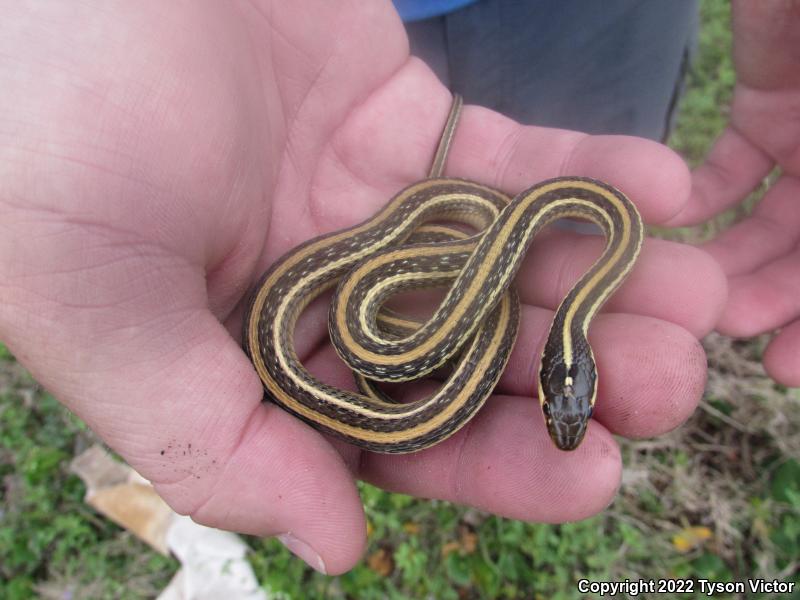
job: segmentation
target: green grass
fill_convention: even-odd
[[[702,23],[701,32],[686,83],[686,90],[681,102],[676,127],[670,137],[669,144],[686,158],[690,165],[695,166],[701,162],[713,140],[720,134],[727,122],[728,112],[735,76],[730,57],[731,43],[729,2],[721,0],[703,0],[702,5]]]
[[[86,428],[50,396],[39,389],[26,373],[13,362],[4,347],[0,346],[0,355],[6,352],[0,365],[0,478],[3,486],[0,507],[0,598],[27,599],[35,595],[61,597],[63,593],[73,592],[76,597],[116,598],[121,597],[151,597],[168,582],[177,563],[151,552],[113,524],[99,516],[82,500],[86,490],[79,478],[69,472],[69,463],[74,454],[88,443]]]
[[[674,577],[728,581],[759,577],[798,581],[800,552],[800,441],[799,396],[770,382],[759,365],[761,342],[746,344],[712,336],[706,341],[711,371],[704,405],[685,427],[657,440],[622,443],[626,476],[616,501],[602,514],[586,521],[555,526],[521,523],[442,502],[419,500],[360,485],[370,527],[370,544],[364,561],[345,576],[330,578],[313,573],[274,540],[250,539],[250,560],[263,586],[277,598],[580,598],[574,584],[578,578],[612,581]],[[84,486],[68,469],[69,460],[92,441],[91,433],[31,380],[0,344],[0,480],[3,484],[0,505],[0,597],[150,598],[158,594],[178,566],[175,560],[163,558],[93,511],[83,502]],[[734,74],[729,58],[728,3],[722,0],[703,1],[703,31],[672,145],[696,166],[724,125]],[[679,549],[688,527],[698,527],[710,537]]]

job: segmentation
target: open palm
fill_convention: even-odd
[[[733,3],[734,55],[737,78],[731,109],[730,121],[701,166],[693,174],[692,200],[670,222],[671,226],[700,223],[742,201],[759,188],[765,177],[776,167],[781,171],[751,214],[707,244],[705,248],[721,265],[729,280],[730,296],[717,327],[724,334],[744,337],[777,331],[763,354],[764,365],[772,377],[788,386],[800,386],[800,187],[800,25],[800,6],[796,3],[756,3],[738,0]]]
[[[704,388],[705,360],[697,339],[712,328],[725,300],[725,280],[714,262],[698,249],[650,240],[632,276],[591,329],[601,380],[596,418],[580,451],[565,454],[552,447],[533,396],[540,345],[555,307],[569,286],[600,252],[602,240],[560,232],[542,236],[518,277],[523,310],[519,341],[496,393],[476,419],[444,444],[411,456],[372,455],[326,438],[262,398],[261,383],[239,346],[242,301],[265,266],[298,242],[369,217],[404,185],[425,176],[451,97],[424,65],[408,56],[406,37],[389,2],[256,1],[231,3],[98,3],[33,5],[5,2],[0,38],[0,336],[34,375],[156,486],[172,507],[206,524],[261,535],[276,535],[314,567],[335,574],[351,567],[363,551],[366,525],[354,481],[357,477],[403,493],[448,499],[519,519],[558,521],[585,517],[607,506],[620,482],[620,452],[610,433],[636,437],[656,435],[677,426],[692,411]],[[447,173],[517,192],[542,179],[567,174],[597,177],[622,188],[638,205],[646,221],[660,224],[682,211],[691,180],[682,162],[664,147],[642,140],[521,126],[489,110],[467,106],[453,147]],[[324,311],[312,305],[297,334],[298,351],[310,367],[340,385],[351,385],[348,374],[325,343]]]

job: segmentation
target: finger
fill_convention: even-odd
[[[571,175],[592,177],[608,182],[623,191],[636,205],[648,223],[663,223],[681,211],[689,196],[690,180],[686,165],[679,156],[663,145],[644,139],[626,136],[595,136],[564,130],[520,125],[494,112],[478,107],[466,107],[454,140],[448,174],[484,182],[513,193],[517,193],[546,178]]]
[[[724,308],[727,296],[727,281],[716,262],[704,251],[687,245],[656,239],[646,239],[637,263],[627,280],[606,304],[604,311],[645,315],[672,322],[692,332],[698,339],[712,330]],[[516,280],[521,299],[526,303],[555,310],[577,280],[601,254],[605,242],[601,236],[585,235],[557,232],[541,240],[535,240]]]
[[[705,379],[705,356],[695,337],[677,326],[650,318],[612,314],[599,316],[591,334],[601,374],[597,418],[589,428],[585,442],[576,453],[568,454],[555,449],[547,434],[538,402],[533,395],[540,345],[553,316],[548,310],[525,307],[518,343],[498,388],[505,392],[519,390],[521,395],[503,395],[491,398],[477,416],[451,439],[420,453],[403,457],[377,455],[365,452],[350,456],[349,464],[367,481],[394,491],[459,502],[513,518],[555,522],[586,517],[605,507],[616,490],[620,471],[618,451],[603,424],[612,427],[615,432],[638,438],[666,432],[686,419],[701,398]],[[328,346],[309,359],[308,368],[328,384],[353,390],[351,376]]]
[[[598,379],[598,396],[593,417],[613,433],[632,438],[650,437],[670,431],[685,421],[696,407],[703,393],[707,371],[705,353],[696,338],[684,329],[672,323],[648,317],[626,314],[601,314],[592,323],[589,336],[597,365]],[[525,306],[519,334],[508,365],[498,385],[499,393],[533,397],[536,391],[541,350],[552,321],[552,311]]]
[[[769,375],[777,381],[787,386],[794,387],[800,387],[800,321],[795,321],[780,331],[767,346],[763,357],[764,365]]]
[[[456,131],[445,171],[446,175],[469,178],[516,194],[546,178],[569,175],[595,177],[617,186],[637,204],[646,220],[653,223],[665,222],[679,212],[688,200],[691,186],[688,169],[680,157],[663,145],[644,139],[625,136],[591,136],[567,130],[523,126],[493,111],[475,106],[466,106]],[[409,182],[424,178],[428,170],[453,98],[424,64],[413,59],[363,104],[337,131],[320,164],[320,173],[329,184],[318,194],[312,189],[312,210],[329,226],[352,224],[353,220],[342,221],[341,203],[363,218]]]
[[[745,199],[747,195],[757,188],[774,166],[772,159],[757,147],[753,145],[733,127],[729,126],[716,141],[702,165],[693,171],[691,199],[680,212],[665,224],[674,227],[697,224],[702,222]]]
[[[150,412],[159,425],[142,423],[151,433],[146,444],[134,453],[153,479],[157,489],[179,512],[187,513],[203,524],[256,535],[275,535],[313,568],[330,573],[346,572],[359,558],[364,548],[365,524],[360,501],[351,476],[338,454],[317,432],[273,405],[262,405],[262,387],[247,358],[219,324],[210,317],[205,324],[210,337],[173,361],[164,381],[156,377],[141,392],[170,400],[169,412]],[[183,345],[177,336],[176,346]]]
[[[329,574],[339,574],[351,569],[363,554],[366,538],[366,525],[359,497],[349,470],[338,453],[319,433],[275,405],[259,406],[215,482],[214,489],[202,504],[192,509],[190,513],[195,521],[211,526],[259,536],[276,536],[287,548],[317,571]],[[181,497],[187,493],[184,482],[156,486],[159,492],[169,497],[177,492]]]
[[[747,218],[724,232],[719,236],[703,246],[719,263],[728,276],[738,275],[748,273],[790,251],[800,240],[800,204],[797,200],[800,195],[800,179],[783,176],[771,188]]]
[[[597,364],[599,385],[595,417],[610,431],[627,437],[638,438],[662,434],[672,430],[687,419],[696,407],[703,393],[707,369],[704,351],[694,335],[674,323],[650,317],[631,314],[610,313],[597,316],[590,327],[590,339]],[[508,364],[496,388],[496,393],[532,398],[536,396],[541,351],[553,320],[553,311],[523,304],[519,333]],[[316,350],[305,362],[308,369],[325,383],[342,389],[355,390],[352,373],[328,344]],[[435,392],[436,386],[432,383],[422,384],[410,393],[414,398]],[[405,383],[401,389],[392,390],[392,395],[400,399],[409,397]]]
[[[673,322],[701,338],[713,329],[723,311],[727,297],[727,280],[716,262],[704,251],[687,245],[656,239],[646,239],[638,262],[632,273],[620,290],[611,297],[604,310],[646,315]],[[524,303],[555,309],[571,287],[601,253],[604,241],[600,236],[572,234],[559,231],[541,235],[535,240],[515,281]],[[297,340],[299,354],[304,355],[307,349],[316,345],[323,339],[327,329],[327,307],[316,300],[306,311],[298,325]],[[421,304],[418,295],[414,304]]]
[[[800,313],[800,279],[797,275],[800,262],[800,248],[752,273],[730,278],[730,292],[728,302],[717,327],[722,334],[740,337],[749,337],[777,328],[797,318]]]
[[[567,453],[556,449],[547,434],[537,401],[530,398],[496,396],[460,431],[443,443],[413,455],[380,455],[363,452],[358,473],[361,478],[388,490],[469,505],[499,515],[528,521],[561,522],[586,518],[604,509],[612,500],[620,481],[621,463],[619,448],[609,433],[597,422],[589,427],[585,440],[576,451]]]

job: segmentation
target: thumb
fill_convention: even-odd
[[[41,383],[46,386],[145,477],[151,480],[164,499],[177,511],[207,525],[255,535],[279,536],[290,549],[317,570],[333,574],[349,570],[361,556],[365,542],[365,518],[354,482],[341,457],[319,433],[272,405],[262,403],[263,391],[257,375],[241,348],[208,309],[203,269],[178,261],[147,257],[147,269],[132,259],[138,278],[119,260],[35,278],[48,282],[48,300],[36,286],[11,285],[0,324],[3,340]]]
[[[756,189],[774,166],[774,161],[760,149],[733,127],[729,126],[715,142],[702,164],[692,172],[692,191],[689,203],[665,225],[671,227],[678,227],[699,224],[741,202]]]
[[[131,421],[158,435],[142,436],[145,441],[130,457],[150,476],[159,492],[177,511],[188,514],[202,524],[257,535],[277,535],[286,546],[316,570],[337,574],[351,568],[360,557],[365,543],[365,522],[361,504],[353,479],[339,454],[313,429],[271,404],[262,404],[262,386],[249,361],[223,327],[208,313],[199,314],[196,323],[188,322],[180,335],[184,351],[176,351],[159,374],[145,388],[130,395],[139,397],[132,405],[150,405],[149,424],[132,417]]]

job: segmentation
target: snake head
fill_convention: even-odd
[[[543,370],[540,376],[539,397],[549,435],[559,449],[567,451],[576,449],[582,441],[592,414],[596,395],[596,372],[593,362],[585,362],[572,365],[570,369],[561,362],[547,372]]]

